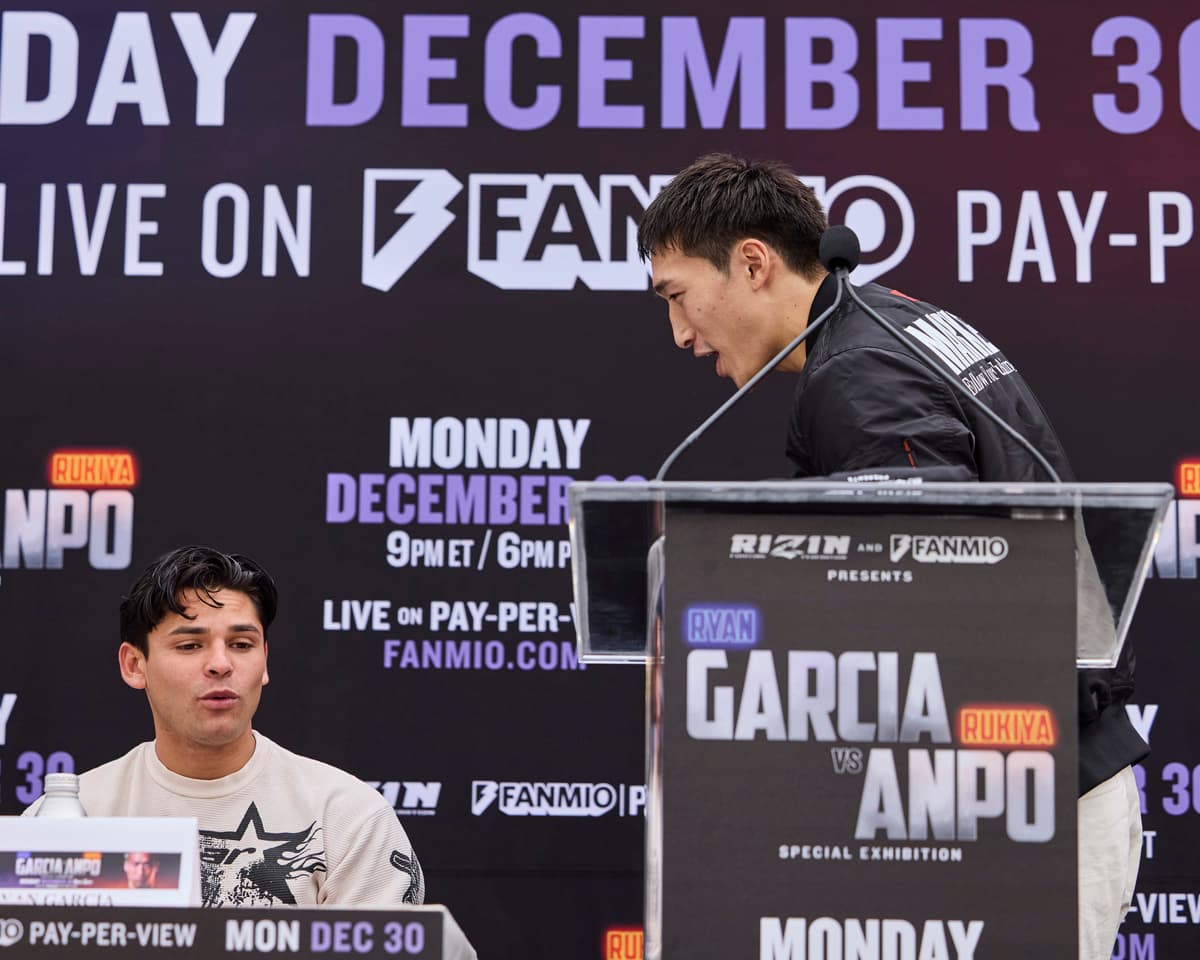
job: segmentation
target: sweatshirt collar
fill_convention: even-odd
[[[208,780],[185,777],[170,770],[158,758],[153,740],[144,745],[143,759],[149,776],[162,787],[177,795],[200,799],[214,799],[234,794],[255,779],[264,767],[269,752],[273,745],[267,738],[255,731],[255,751],[242,768],[224,777]]]

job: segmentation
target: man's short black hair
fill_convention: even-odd
[[[792,270],[814,281],[824,273],[818,254],[820,238],[828,223],[815,194],[785,164],[768,161],[751,161],[716,152],[699,158],[674,177],[648,206],[639,223],[637,238],[639,256],[644,260],[654,253],[671,247],[686,255],[706,258],[724,273],[728,272],[732,247],[739,240],[750,236],[769,244]]]
[[[182,596],[186,591],[193,591],[201,601],[212,606],[222,605],[211,596],[218,590],[234,590],[246,594],[254,604],[265,634],[276,614],[278,599],[277,588],[266,570],[249,557],[224,553],[207,546],[184,546],[171,551],[152,562],[133,585],[120,606],[120,640],[129,643],[148,656],[148,636],[171,612],[186,617]]]

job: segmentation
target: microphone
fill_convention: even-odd
[[[819,259],[831,274],[843,269],[848,273],[853,271],[859,264],[861,250],[859,240],[852,229],[844,225],[829,227],[822,235],[819,242]]]
[[[976,398],[966,387],[953,377],[921,346],[911,337],[905,336],[901,330],[864,302],[848,279],[848,273],[858,266],[861,250],[859,240],[852,229],[844,225],[829,227],[822,235],[819,244],[819,258],[837,281],[839,300],[843,290],[867,315],[927,366],[933,373],[946,383],[1029,454],[1054,483],[1061,483],[1061,478],[1044,456],[1024,437],[990,408]]]

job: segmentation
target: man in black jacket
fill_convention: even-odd
[[[747,162],[725,154],[699,158],[670,182],[648,207],[638,228],[639,252],[652,263],[654,291],[668,302],[673,338],[679,347],[715,361],[716,373],[742,386],[834,302],[836,287],[817,256],[826,221],[816,197],[782,164]],[[960,396],[903,342],[899,342],[850,300],[843,300],[836,313],[777,367],[800,375],[785,449],[798,477],[823,476],[869,470],[940,468],[945,477],[1009,482],[1051,480],[1028,451]],[[1131,766],[1149,752],[1123,708],[1133,690],[1133,656],[1128,644],[1115,671],[1086,671],[1080,677],[1079,792],[1080,958],[1107,959],[1131,898],[1141,850],[1140,804]],[[860,296],[1040,452],[1064,481],[1072,478],[1067,458],[1041,405],[1010,361],[990,341],[951,312],[870,283],[859,290]]]

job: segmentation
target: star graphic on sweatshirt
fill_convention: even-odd
[[[203,905],[267,906],[298,903],[289,883],[325,871],[324,851],[315,848],[320,829],[314,822],[296,831],[268,831],[256,806],[251,802],[236,829],[229,831],[200,830]]]

